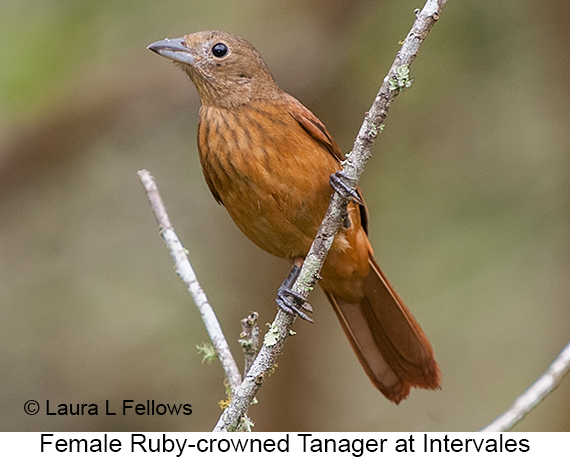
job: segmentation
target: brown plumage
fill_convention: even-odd
[[[148,48],[174,61],[190,76],[201,98],[198,144],[205,179],[215,199],[224,206],[243,233],[265,251],[299,265],[307,253],[328,206],[332,190],[329,184],[329,176],[340,169],[341,151],[319,119],[293,97],[278,87],[260,55],[249,42],[232,34],[216,31],[205,31],[151,44]],[[348,205],[349,224],[343,226],[336,237],[323,268],[320,284],[332,305],[357,356],[374,385],[390,400],[397,403],[408,396],[411,387],[434,389],[440,386],[440,372],[426,335],[378,267],[367,234],[367,209],[353,202]]]

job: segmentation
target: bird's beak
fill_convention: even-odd
[[[174,61],[193,65],[196,61],[195,57],[185,45],[185,40],[182,36],[181,38],[167,39],[155,42],[146,47],[148,49],[162,56],[170,59]]]

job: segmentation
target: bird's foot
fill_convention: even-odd
[[[297,278],[300,271],[300,267],[294,266],[290,273],[278,290],[276,300],[277,305],[284,311],[290,314],[296,315],[309,322],[314,323],[314,321],[304,312],[313,312],[312,306],[310,305],[302,295],[292,290],[291,288]]]
[[[352,198],[352,200],[361,205],[364,205],[364,203],[358,192],[353,188],[354,183],[354,179],[348,177],[344,172],[339,170],[332,174],[330,176],[329,182],[331,187],[344,198]]]

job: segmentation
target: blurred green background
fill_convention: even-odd
[[[274,295],[289,269],[288,263],[264,253],[243,236],[210,195],[199,168],[195,138],[199,99],[188,78],[176,66],[144,49],[150,42],[207,28],[238,33],[257,45],[280,85],[317,113],[344,150],[348,152],[361,122],[422,1],[283,0],[279,1],[157,0],[1,0],[0,27],[0,431],[207,431],[215,425],[225,393],[220,364],[203,365],[195,347],[207,339],[198,315],[172,265],[135,172],[147,167],[156,177],[172,219],[237,356],[240,318],[257,309],[263,331],[275,314]],[[546,368],[570,336],[570,153],[570,3],[564,1],[484,0],[476,2],[450,1],[412,68],[415,84],[396,100],[361,183],[371,214],[371,237],[379,263],[429,335],[444,374],[441,392],[416,391],[398,407],[387,402],[371,385],[352,352],[332,310],[319,290],[311,295],[316,325],[297,322],[276,370],[258,395],[259,404],[249,409],[257,431],[476,431],[505,409]],[[45,401],[52,403],[120,403],[123,399],[192,404],[192,416],[45,416]],[[566,381],[514,430],[522,431],[570,431],[570,382]],[[39,400],[42,412],[27,417],[22,408],[28,399]]]

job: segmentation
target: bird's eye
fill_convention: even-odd
[[[215,57],[220,58],[224,57],[228,52],[228,46],[223,43],[216,43],[212,48],[212,53]]]

